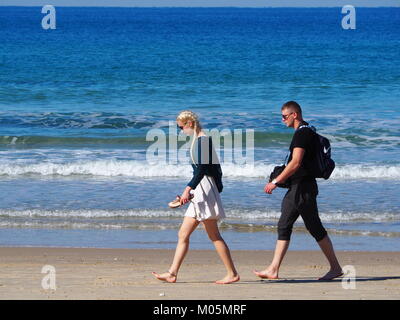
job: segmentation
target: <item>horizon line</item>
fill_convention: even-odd
[[[64,7],[79,8],[84,7],[89,8],[197,8],[195,9],[203,8],[207,9],[226,8],[235,8],[252,9],[275,8],[279,9],[288,8],[340,8],[344,7],[339,5],[337,6],[261,6],[257,7],[253,6],[196,6],[125,6],[103,5],[52,5],[55,7]],[[382,5],[370,6],[353,6],[356,8],[400,8],[400,4],[397,6],[390,5],[386,6]],[[45,5],[4,5],[0,4],[0,7],[42,7]]]

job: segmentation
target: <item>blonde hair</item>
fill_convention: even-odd
[[[176,120],[181,122],[185,124],[189,121],[193,122],[192,123],[192,127],[194,130],[194,136],[191,144],[190,151],[190,155],[193,162],[194,163],[196,163],[194,159],[193,152],[193,148],[198,135],[202,127],[201,126],[197,114],[189,110],[185,110],[180,112],[176,119]]]

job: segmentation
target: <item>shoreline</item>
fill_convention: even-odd
[[[174,252],[174,249],[166,248],[143,248],[105,247],[99,247],[81,246],[49,246],[9,245],[11,246],[4,245],[0,245],[0,255],[3,249],[37,249],[44,250],[48,249],[53,250],[57,249],[62,250],[66,249],[87,250],[108,250],[117,252],[118,251],[146,251],[167,251]],[[335,250],[336,253],[352,253],[359,254],[357,253],[378,254],[400,254],[400,250],[396,251],[385,250]],[[272,254],[274,250],[268,249],[263,250],[257,249],[230,249],[231,252],[259,252],[270,253]],[[316,247],[316,250],[310,249],[293,249],[289,247],[288,252],[307,253],[309,252],[314,253],[318,252],[322,254],[321,250]],[[189,252],[195,251],[202,252],[215,252],[214,250],[206,249],[190,248]]]
[[[263,269],[272,259],[273,251],[253,250],[232,250],[232,256],[241,277],[241,281],[228,285],[218,285],[213,282],[225,276],[225,269],[215,250],[189,250],[175,284],[164,283],[157,280],[151,275],[151,271],[162,272],[167,270],[172,260],[174,251],[169,249],[130,249],[39,247],[0,247],[0,266],[2,273],[0,280],[0,299],[12,300],[16,299],[63,300],[98,299],[163,300],[323,300],[400,299],[400,252],[382,252],[337,251],[338,258],[343,267],[347,265],[353,266],[355,271],[355,289],[345,289],[342,285],[350,284],[350,280],[344,281],[340,278],[332,281],[318,281],[317,278],[327,272],[329,267],[321,251],[288,251],[281,267],[279,280],[260,280],[251,271]],[[54,266],[56,290],[42,288],[43,278],[50,276],[48,268],[42,273],[44,266]]]

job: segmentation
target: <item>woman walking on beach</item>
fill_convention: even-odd
[[[205,229],[216,250],[224,264],[227,271],[226,276],[222,279],[215,282],[218,284],[228,284],[241,280],[236,270],[230,254],[230,250],[221,236],[217,224],[218,220],[224,218],[225,214],[222,205],[221,199],[219,194],[223,188],[221,179],[222,175],[222,171],[212,144],[211,138],[206,136],[201,127],[198,118],[196,114],[190,111],[182,111],[178,116],[176,120],[178,126],[186,135],[194,135],[190,150],[193,170],[193,177],[184,190],[179,199],[181,205],[191,202],[185,214],[184,219],[178,234],[178,242],[172,264],[167,272],[162,274],[152,273],[157,279],[172,283],[176,282],[178,272],[187,252],[189,248],[189,238],[192,233],[200,223],[203,223]],[[189,192],[193,190],[192,194]]]

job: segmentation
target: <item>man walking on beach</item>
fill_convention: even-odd
[[[277,279],[280,265],[288,249],[293,225],[297,218],[301,215],[307,229],[315,239],[328,260],[330,264],[330,271],[318,280],[330,280],[343,275],[341,267],[337,259],[330,239],[319,218],[316,198],[318,194],[318,187],[315,178],[308,173],[306,168],[310,168],[310,163],[316,151],[317,137],[314,132],[302,118],[302,111],[300,105],[294,101],[289,101],[282,106],[282,120],[287,126],[296,129],[290,147],[290,154],[287,165],[283,172],[271,182],[265,186],[264,191],[269,194],[277,187],[277,183],[284,183],[290,177],[290,187],[283,199],[281,209],[281,216],[278,223],[278,238],[272,263],[264,271],[254,271],[255,274],[261,278],[272,279]]]

